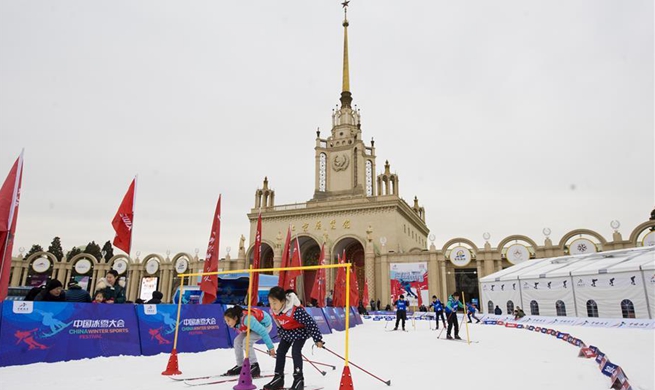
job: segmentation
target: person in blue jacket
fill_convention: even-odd
[[[239,375],[244,361],[244,352],[248,326],[250,329],[249,354],[251,377],[259,377],[261,372],[253,346],[258,340],[263,340],[268,350],[269,356],[275,356],[275,349],[269,334],[272,328],[272,320],[270,315],[266,311],[252,307],[249,313],[244,313],[244,309],[239,306],[233,306],[225,311],[224,316],[224,320],[228,327],[236,329],[238,334],[233,341],[236,360],[236,366],[227,371],[224,375]]]
[[[435,294],[432,297],[432,304],[431,304],[435,313],[436,325],[436,329],[439,329],[439,320],[440,318],[445,328],[447,327],[446,322],[444,315],[444,308],[442,303]]]
[[[459,301],[460,296],[458,292],[454,292],[448,299],[445,309],[448,324],[447,331],[447,339],[453,339],[451,332],[454,327],[454,338],[460,340],[459,333],[459,326],[458,321],[457,312],[460,307],[464,309],[464,305]]]
[[[407,307],[409,306],[409,301],[405,300],[403,295],[401,294],[398,300],[393,303],[396,308],[396,321],[395,326],[393,330],[398,330],[398,326],[400,321],[402,320],[402,329],[404,332],[405,327]]]
[[[480,319],[477,318],[475,314],[476,312],[476,308],[474,304],[470,302],[466,304],[467,308],[467,311],[468,323],[472,323],[471,317],[477,320],[476,324],[480,322]]]

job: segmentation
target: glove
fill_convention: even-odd
[[[317,341],[319,342],[315,342],[315,345],[319,348],[323,348],[323,347],[325,344],[325,342],[321,341]]]

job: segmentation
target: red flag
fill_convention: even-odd
[[[335,281],[333,297],[333,307],[345,307],[345,296],[346,272],[345,267],[341,267],[337,269],[337,275]],[[338,263],[344,265],[345,253],[343,258],[338,255]]]
[[[115,237],[113,241],[113,245],[130,255],[133,223],[134,219],[134,206],[136,182],[136,177],[132,182],[119,207],[117,212],[112,221],[112,225],[116,233]]]
[[[22,181],[23,159],[23,154],[22,152],[12,167],[4,183],[0,189],[0,257],[0,288],[0,303],[7,297],[10,276],[11,262],[11,257],[13,246],[19,207]]]
[[[291,271],[285,271],[286,274],[285,279],[285,286],[282,287],[286,290],[289,289],[296,291],[296,278],[303,273],[299,270],[293,270]],[[300,251],[299,241],[296,237],[296,243],[289,263],[289,267],[298,267],[302,266],[301,256]]]
[[[321,308],[325,307],[326,293],[326,272],[325,268],[322,268],[317,271],[315,279],[310,296],[310,298],[316,299],[318,303],[318,307]],[[319,260],[319,265],[325,265],[325,249],[323,243],[321,250]]]
[[[211,232],[206,254],[204,264],[203,272],[215,272],[218,270],[220,234],[221,194],[219,196],[213,220]],[[218,285],[218,275],[203,275],[200,285],[200,290],[204,292],[202,302],[204,304],[210,304],[216,301]]]
[[[368,283],[366,279],[365,280],[364,279],[365,283],[363,294],[363,296],[362,303],[365,308],[369,303],[370,298],[369,295]],[[371,310],[374,310],[374,308],[371,308]]]
[[[261,211],[258,217],[257,226],[254,249],[253,256],[253,269],[257,269],[261,268],[260,265],[262,233],[262,222]],[[251,273],[250,277],[252,278],[251,291],[251,296],[250,298],[251,306],[257,306],[258,300],[259,278],[259,273]]]
[[[350,290],[349,305],[357,307],[359,303],[359,294],[358,285],[355,266],[352,263],[350,270]]]
[[[291,236],[291,229],[289,226],[282,255],[281,264],[281,268],[285,268],[288,267],[289,261],[289,255]],[[278,286],[284,288],[286,284],[286,271],[280,271],[279,273]]]

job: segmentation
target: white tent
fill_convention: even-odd
[[[644,247],[581,255],[532,260],[513,266],[480,279],[481,305],[492,313],[491,306],[499,305],[505,313],[510,314],[513,307],[520,306],[527,314],[549,316],[566,316],[620,318],[652,318],[655,313],[655,247]]]

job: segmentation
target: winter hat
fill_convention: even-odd
[[[401,294],[400,297],[402,300],[404,297],[404,295]]]
[[[58,280],[56,279],[54,279],[49,282],[48,283],[46,289],[48,291],[50,291],[60,287],[63,287],[62,283]]]
[[[432,296],[433,299],[437,299],[437,296],[435,295]]]

